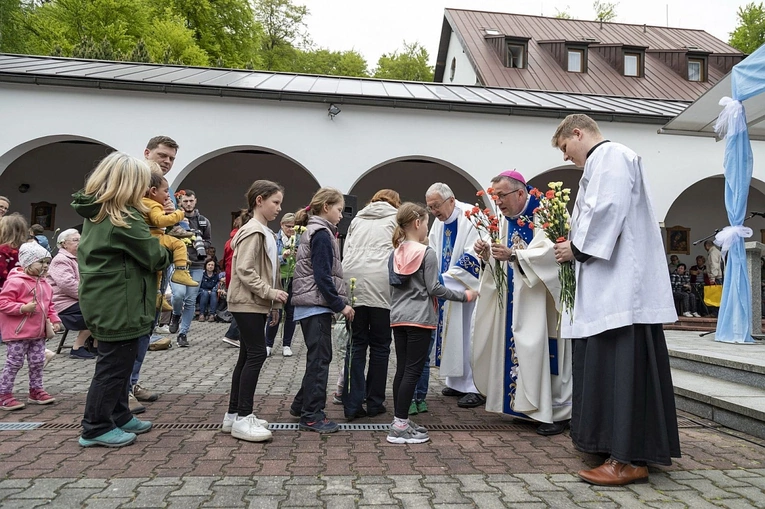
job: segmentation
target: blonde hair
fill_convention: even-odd
[[[16,212],[0,218],[0,244],[5,245],[9,245],[16,250],[29,239],[29,227],[26,221],[22,215]]]
[[[396,216],[396,226],[393,233],[392,241],[394,248],[399,247],[406,239],[406,234],[405,229],[415,220],[427,217],[428,213],[426,209],[421,205],[410,202],[404,202],[398,209]]]
[[[295,214],[290,212],[283,215],[280,221],[280,224],[284,224],[290,222],[295,222]]]
[[[401,201],[399,193],[394,190],[388,189],[382,189],[375,193],[369,203],[381,202],[385,202],[389,204],[395,208],[399,208]]]
[[[573,130],[577,129],[588,132],[594,135],[601,135],[598,125],[592,118],[584,114],[571,114],[564,118],[557,128],[552,138],[552,146],[557,149],[558,147],[559,140],[571,137],[574,135]]]
[[[324,210],[325,205],[331,206],[340,203],[344,203],[344,196],[340,191],[334,188],[326,187],[322,187],[314,194],[308,207],[310,215],[320,215]]]
[[[101,209],[95,217],[89,220],[95,223],[99,223],[108,217],[111,223],[116,227],[129,228],[126,217],[138,219],[128,208],[133,208],[143,215],[149,211],[141,201],[149,187],[151,175],[148,165],[144,161],[124,153],[115,151],[104,158],[88,178],[85,185],[84,193],[95,198],[94,203],[101,205]]]

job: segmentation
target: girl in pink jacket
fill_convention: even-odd
[[[16,376],[26,357],[28,362],[30,380],[28,402],[46,405],[56,400],[44,390],[42,373],[45,360],[45,343],[47,334],[46,319],[50,320],[55,331],[62,327],[52,304],[52,290],[45,278],[50,260],[50,252],[35,242],[27,242],[19,248],[19,267],[11,271],[0,293],[0,331],[3,341],[7,343],[7,356],[5,365],[0,376],[0,410],[15,410],[24,408],[25,404],[15,399],[12,393]]]

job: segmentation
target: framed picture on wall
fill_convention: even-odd
[[[53,231],[55,228],[55,216],[56,204],[52,204],[48,202],[31,203],[31,220],[30,225],[39,224],[46,230]]]
[[[681,226],[666,227],[667,237],[667,254],[681,254],[690,255],[690,228],[685,228]]]

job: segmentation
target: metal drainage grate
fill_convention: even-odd
[[[429,431],[455,432],[464,431],[499,431],[522,432],[533,432],[535,428],[533,424],[470,425],[462,424],[433,424],[427,426]],[[0,431],[58,430],[80,430],[82,426],[78,423],[0,422]],[[152,428],[161,430],[216,431],[220,429],[221,424],[217,423],[154,423]],[[343,431],[388,431],[390,424],[357,424],[341,423],[338,428]],[[299,431],[298,423],[270,423],[268,429],[282,431]],[[678,418],[678,428],[700,428],[705,426],[682,416]]]
[[[38,422],[0,422],[0,431],[23,431],[36,429],[44,425],[44,423]]]

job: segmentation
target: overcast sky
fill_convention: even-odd
[[[437,53],[444,8],[455,8],[524,14],[554,16],[557,10],[566,10],[576,19],[594,19],[593,1],[589,0],[529,1],[489,0],[386,0],[380,1],[358,0],[292,0],[297,4],[305,4],[310,12],[307,22],[312,39],[316,45],[333,50],[357,49],[366,59],[372,69],[380,56],[401,47],[404,40],[408,42],[418,41],[428,49],[433,65]],[[746,4],[746,0],[620,0],[616,8],[618,22],[667,26],[667,17],[671,27],[702,29],[727,42],[736,24],[738,7]]]

